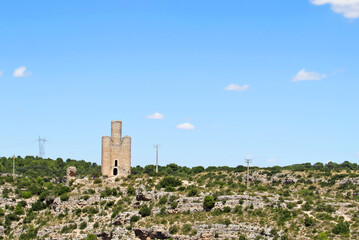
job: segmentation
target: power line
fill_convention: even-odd
[[[39,157],[44,158],[45,156],[45,143],[47,142],[46,138],[41,138],[39,135],[38,138],[39,139],[35,140],[39,142]]]

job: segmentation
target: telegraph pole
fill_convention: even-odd
[[[13,156],[13,179],[15,179],[15,153]]]
[[[252,159],[248,158],[246,159],[245,160],[246,164],[247,162],[247,189],[249,185],[249,165],[252,161]]]
[[[156,173],[158,173],[158,150],[159,146],[157,143],[154,147],[156,148]]]

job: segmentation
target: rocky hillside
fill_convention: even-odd
[[[157,239],[309,239],[359,239],[359,172],[351,170],[341,171],[312,169],[303,171],[257,169],[250,173],[248,186],[245,172],[232,170],[217,169],[202,171],[196,174],[177,176],[158,176],[154,174],[140,173],[125,179],[112,178],[100,179],[76,178],[74,172],[69,172],[68,182],[63,184],[50,180],[45,180],[41,177],[33,178],[4,176],[0,177],[0,235],[2,239]]]

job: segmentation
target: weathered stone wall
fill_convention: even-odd
[[[122,138],[122,121],[111,121],[111,137],[106,136],[102,138],[102,175],[110,177],[114,176],[125,177],[130,174],[131,164],[131,137],[127,136]],[[117,161],[117,166],[115,165]]]

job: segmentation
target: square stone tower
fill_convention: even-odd
[[[122,121],[111,121],[111,136],[102,136],[102,160],[101,167],[102,175],[109,177],[115,176],[122,177],[126,177],[130,174],[131,170],[131,136],[125,136],[122,138]]]

